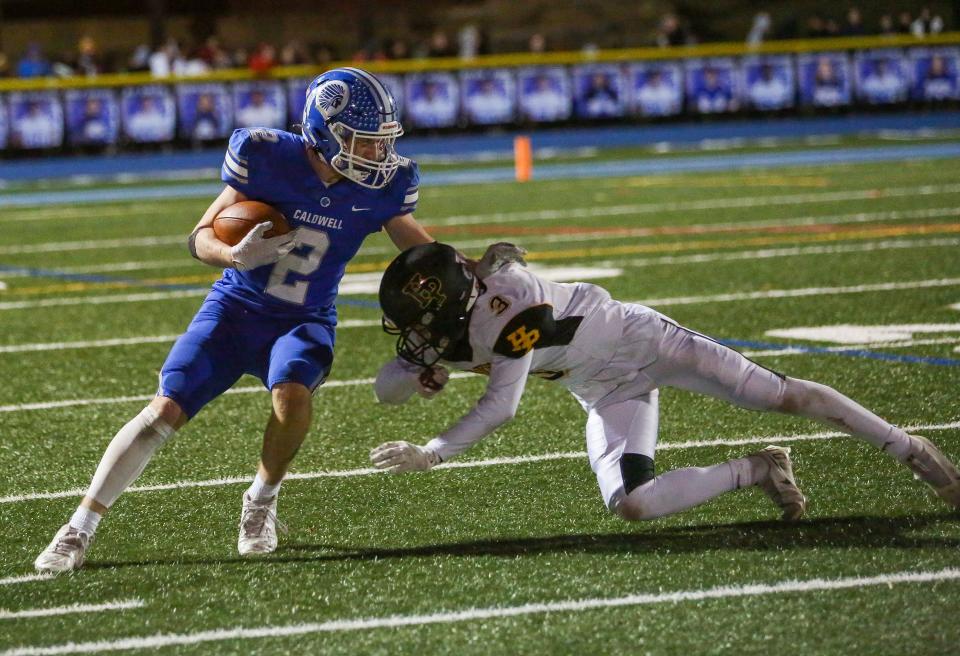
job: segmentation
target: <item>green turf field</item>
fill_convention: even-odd
[[[780,524],[774,506],[757,490],[738,491],[679,516],[631,525],[607,514],[583,451],[584,416],[571,396],[543,381],[531,380],[516,419],[461,458],[463,466],[398,477],[370,473],[367,452],[386,438],[424,441],[465,412],[484,388],[480,377],[457,378],[439,398],[396,407],[376,406],[368,380],[392,353],[393,339],[381,333],[371,293],[351,294],[343,307],[333,374],[316,397],[314,426],[282,491],[278,513],[291,529],[272,556],[242,560],[235,552],[241,494],[255,469],[270,398],[251,377],[209,406],[163,448],[102,524],[83,571],[55,579],[32,578],[32,561],[72,511],[111,436],[152,397],[162,359],[219,273],[190,259],[184,239],[207,205],[203,200],[4,209],[0,221],[0,469],[0,654],[76,653],[151,648],[167,653],[519,654],[694,654],[707,653],[954,654],[960,634],[955,617],[960,595],[960,519],[894,462],[860,441],[828,436],[810,421],[749,412],[671,389],[662,393],[660,470],[715,463],[775,442],[792,445],[799,481],[810,501],[807,518],[794,525]],[[695,330],[748,344],[741,348],[768,367],[835,386],[899,425],[915,427],[960,459],[960,176],[960,161],[942,160],[861,165],[422,189],[418,216],[436,236],[478,256],[489,241],[510,240],[528,247],[532,265],[591,277],[621,299],[646,302]],[[770,336],[768,330],[841,325],[909,327],[855,344],[858,353],[778,351],[770,344],[833,347],[832,342]],[[362,291],[395,253],[383,235],[369,239],[344,280]],[[86,613],[41,614],[76,604],[93,605]]]

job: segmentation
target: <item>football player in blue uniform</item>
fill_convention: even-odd
[[[114,436],[78,509],[34,562],[38,571],[63,573],[80,567],[101,517],[143,470],[155,450],[210,401],[230,388],[245,372],[259,377],[272,394],[272,413],[265,432],[257,476],[243,497],[238,546],[239,554],[268,553],[276,549],[276,501],[282,479],[307,432],[311,417],[311,395],[326,377],[332,364],[336,323],[335,296],[346,265],[368,235],[384,229],[399,250],[434,241],[412,216],[418,201],[418,165],[396,154],[393,143],[403,133],[392,94],[376,77],[358,68],[338,68],[320,75],[308,86],[301,135],[264,128],[235,130],[230,140],[221,174],[226,187],[206,211],[188,240],[192,255],[205,263],[226,268],[185,332],[173,346],[162,369],[157,397]],[[211,226],[223,209],[243,200],[261,200],[282,212],[293,229],[289,234],[266,238],[270,223],[259,224],[233,248],[218,240]]]

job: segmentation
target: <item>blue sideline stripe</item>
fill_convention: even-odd
[[[542,164],[534,167],[534,178],[542,180],[639,175],[650,175],[745,168],[773,168],[802,165],[826,165],[960,157],[960,142],[946,143],[806,150],[798,151],[650,158],[610,162],[563,164]],[[61,204],[71,204],[204,197],[214,197],[222,190],[223,182],[148,187],[34,192],[0,195],[0,207],[19,207]],[[512,167],[495,168],[423,174],[422,184],[435,186],[512,181],[515,173]]]
[[[860,349],[840,350],[835,350],[831,348],[807,345],[793,344],[786,345],[782,344],[733,339],[718,340],[725,345],[747,348],[775,350],[799,350],[804,352],[865,358],[914,364],[928,364],[942,366],[960,366],[960,360],[954,359],[893,354]]]

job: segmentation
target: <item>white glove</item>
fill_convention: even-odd
[[[296,231],[291,231],[286,234],[264,239],[263,234],[273,227],[272,222],[267,221],[258,224],[235,246],[231,250],[231,256],[234,267],[240,271],[244,271],[253,269],[276,262],[286,256],[296,245]]]
[[[507,264],[517,262],[525,266],[526,264],[523,256],[527,254],[527,250],[523,248],[507,242],[498,242],[489,246],[479,261],[476,268],[476,275],[482,279],[494,273]]]
[[[382,444],[370,451],[370,459],[375,468],[389,471],[394,474],[412,471],[427,471],[441,462],[439,455],[433,451],[404,441],[396,441]]]
[[[417,378],[415,383],[418,394],[422,397],[427,399],[431,399],[442,391],[449,379],[449,374],[446,368],[436,365],[423,369]]]

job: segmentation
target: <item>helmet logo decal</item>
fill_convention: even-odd
[[[350,98],[350,90],[348,85],[342,80],[331,80],[323,83],[316,88],[314,92],[314,102],[317,109],[325,119],[329,119],[339,113],[346,108]]]
[[[421,308],[425,309],[435,303],[435,307],[442,307],[446,302],[446,296],[442,291],[442,286],[439,278],[433,276],[424,278],[417,272],[413,276],[402,289],[402,293],[413,298]]]

